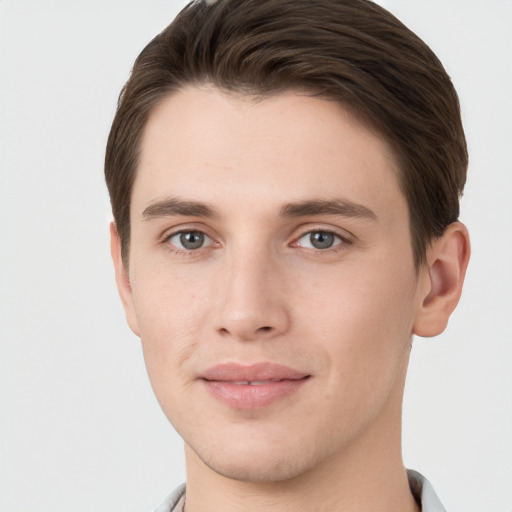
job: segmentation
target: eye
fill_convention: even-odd
[[[323,250],[332,248],[343,243],[344,241],[340,236],[332,232],[318,230],[320,231],[312,231],[304,235],[298,240],[297,245],[307,248],[311,248],[319,250]]]
[[[172,235],[168,238],[168,242],[175,247],[182,250],[191,251],[196,250],[208,245],[212,245],[212,240],[204,233],[200,231],[183,231],[176,233]]]

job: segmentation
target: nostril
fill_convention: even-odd
[[[219,325],[216,329],[217,334],[222,338],[234,338],[242,341],[259,340],[268,340],[278,335],[281,331],[278,326],[271,325],[262,325],[252,321],[251,319],[237,319],[230,324]]]

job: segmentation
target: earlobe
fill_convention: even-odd
[[[419,336],[426,337],[436,336],[445,330],[450,316],[459,301],[470,255],[470,244],[468,231],[462,223],[456,222],[449,225],[442,237],[433,241],[427,253],[427,262],[421,271],[424,284],[413,328],[413,333]]]
[[[118,290],[125,312],[127,321],[130,328],[137,336],[139,336],[139,332],[137,319],[135,311],[131,286],[127,270],[122,256],[121,245],[121,240],[116,226],[114,222],[111,222],[110,227],[111,249],[111,253],[115,271],[115,277]]]

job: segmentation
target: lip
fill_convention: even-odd
[[[208,369],[202,374],[200,378],[211,395],[226,405],[232,408],[246,410],[260,409],[295,393],[310,379],[310,375],[283,365],[269,362],[256,363],[258,364],[245,365],[237,363],[223,363]]]

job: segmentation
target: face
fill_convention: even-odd
[[[423,277],[414,267],[406,202],[399,189],[394,159],[384,140],[358,122],[336,103],[287,92],[256,102],[212,89],[187,88],[161,102],[152,114],[145,129],[131,206],[131,239],[128,278],[120,287],[131,328],[141,337],[149,377],[162,408],[200,464],[228,477],[257,481],[288,479],[376,443],[366,441],[398,435],[401,396],[414,322],[424,294]]]

